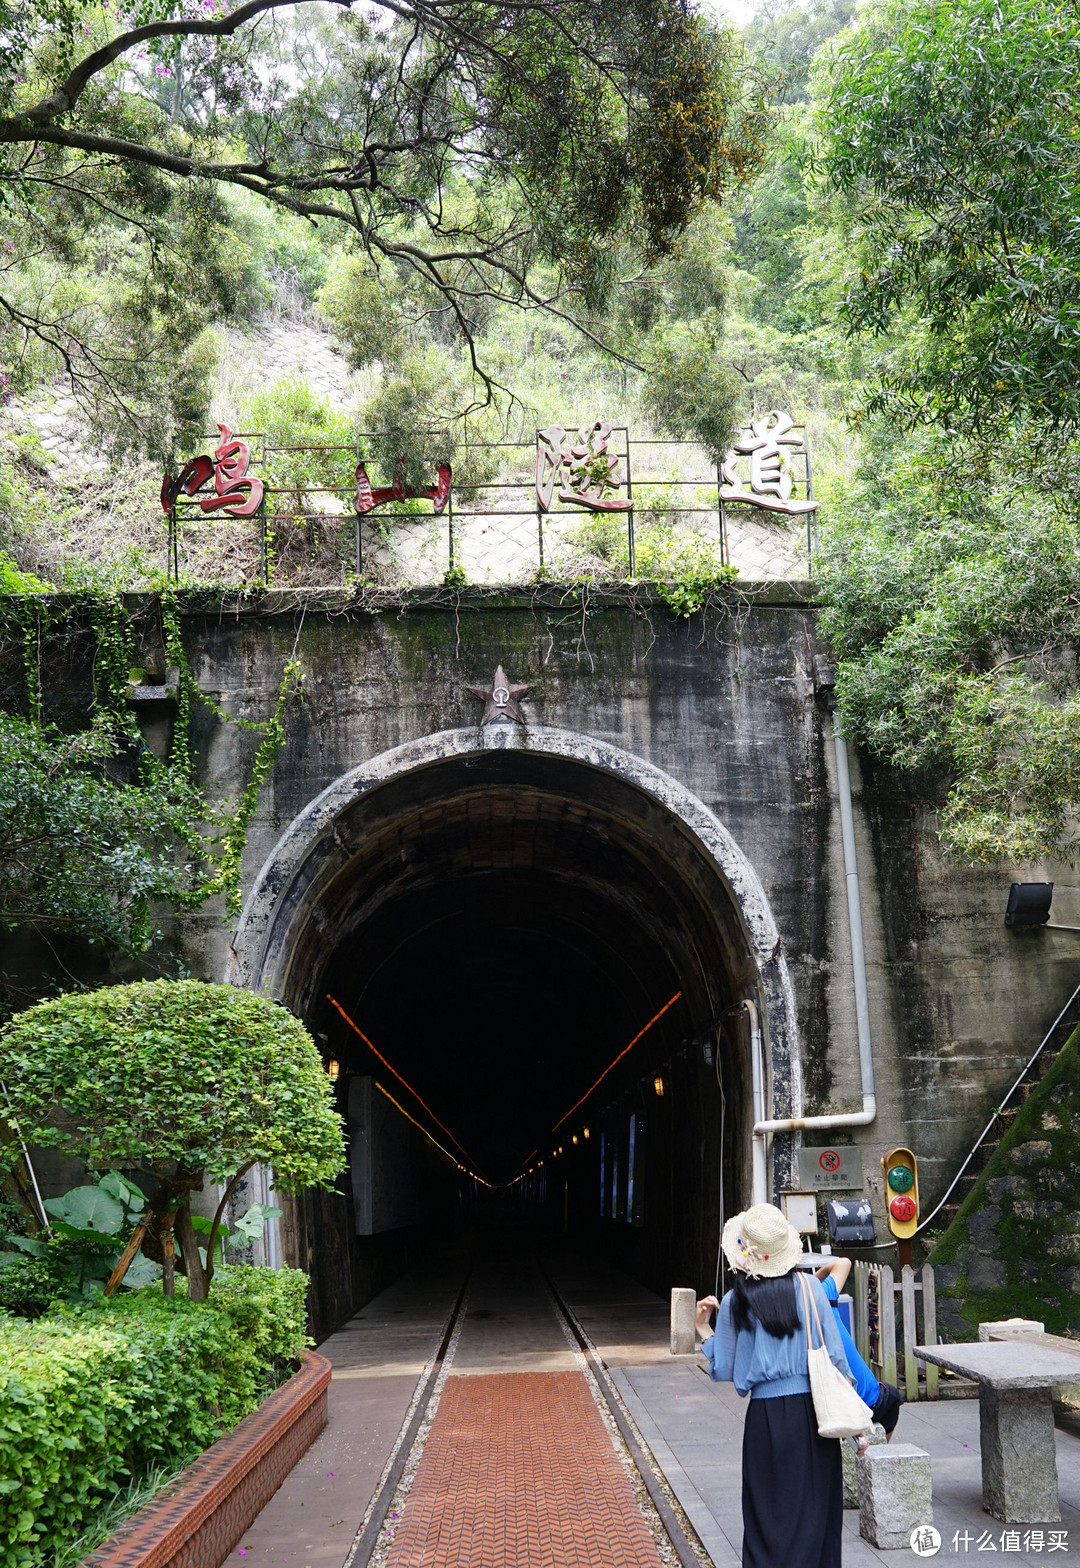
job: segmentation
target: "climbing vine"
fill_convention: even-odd
[[[168,757],[160,758],[145,744],[130,697],[137,658],[138,621],[147,610],[132,609],[119,592],[94,589],[59,599],[42,584],[0,596],[0,637],[9,649],[20,649],[27,719],[0,713],[0,847],[6,867],[0,878],[0,924],[29,919],[73,931],[131,953],[143,952],[153,941],[151,910],[155,901],[191,909],[220,894],[230,914],[238,913],[242,901],[241,870],[248,829],[262,788],[283,746],[288,703],[301,689],[302,671],[293,657],[286,661],[273,714],[265,724],[234,717],[201,692],[192,674],[183,645],[180,602],[175,590],[166,586],[154,600],[166,669],[174,675],[175,715]],[[230,809],[212,806],[196,783],[191,723],[196,706],[207,707],[220,722],[236,724],[261,736],[241,800]],[[42,649],[59,647],[88,630],[93,643],[91,722],[72,737],[44,720]]]

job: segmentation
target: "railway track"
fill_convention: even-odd
[[[470,1275],[465,1272],[435,1353],[422,1375],[398,1440],[342,1568],[380,1568],[388,1553],[394,1522],[401,1514],[446,1377],[453,1369],[454,1355],[468,1309]],[[657,1529],[681,1568],[707,1568],[711,1561],[673,1503],[661,1475],[624,1408],[613,1379],[583,1325],[549,1273],[538,1270],[553,1311],[568,1342],[584,1362],[583,1371],[612,1423],[646,1494],[655,1517],[650,1523],[656,1535]]]

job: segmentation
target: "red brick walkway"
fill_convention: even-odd
[[[660,1568],[660,1560],[628,1478],[582,1374],[576,1372],[452,1376],[447,1380],[388,1560],[387,1568]]]

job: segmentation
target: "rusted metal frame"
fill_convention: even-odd
[[[625,450],[622,455],[626,469],[626,495],[631,504],[627,512],[628,556],[628,573],[631,578],[636,577],[636,555],[635,516],[633,504],[633,486],[628,427],[614,427],[623,433]]]
[[[269,551],[268,516],[266,506],[266,486],[264,481],[262,498],[257,514],[260,521],[260,543],[261,573],[264,586],[269,585]],[[265,435],[259,451],[259,457],[253,460],[253,466],[261,466],[265,473],[267,468]],[[208,1248],[208,1262],[212,1271],[212,1259]]]
[[[358,579],[362,577],[363,568],[362,515],[359,510],[355,510],[355,574]],[[361,438],[358,432],[352,450],[355,463],[357,467],[361,461]]]
[[[537,525],[539,572],[543,573],[544,563],[543,510],[540,501],[540,495],[534,478],[532,488],[535,499],[535,513]],[[536,462],[539,462],[540,437],[541,433],[538,427],[534,432],[532,448],[537,455]],[[525,480],[523,488],[529,489],[529,481]]]
[[[816,542],[816,512],[808,512],[806,516],[807,528],[807,562],[808,576],[812,574],[812,565],[814,549]],[[794,427],[803,431],[804,438],[801,450],[805,461],[805,482],[808,502],[813,500],[813,490],[811,460],[809,446],[805,438],[806,425]]]
[[[716,466],[716,500],[718,516],[719,539],[721,566],[727,566],[729,558],[727,530],[727,518],[722,493],[723,479],[719,462]]]
[[[453,573],[455,565],[455,537],[454,522],[453,487],[451,482],[448,498],[448,519],[447,523],[448,535],[448,572]]]

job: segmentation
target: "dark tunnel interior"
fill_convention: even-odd
[[[289,1003],[306,1019],[337,1072],[338,1103],[349,1124],[350,1173],[336,1196],[303,1195],[289,1227],[293,1257],[314,1275],[316,1331],[328,1332],[405,1265],[430,1234],[488,1219],[550,1231],[602,1254],[658,1291],[680,1282],[712,1287],[720,1212],[745,1195],[749,1102],[745,1040],[730,1012],[756,972],[729,892],[714,862],[676,816],[624,780],[564,759],[509,750],[437,764],[371,790],[337,825],[336,850],[294,942]]]

